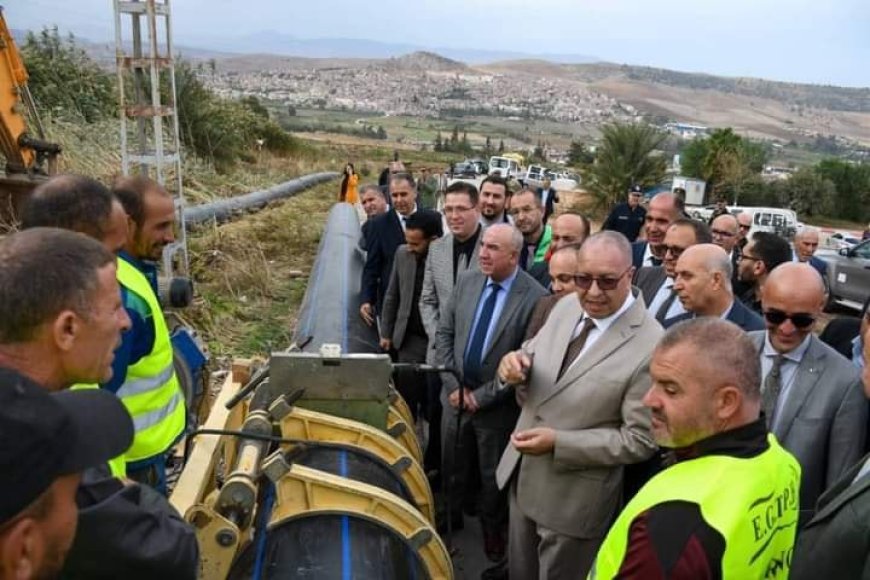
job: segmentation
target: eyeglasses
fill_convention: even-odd
[[[712,229],[711,232],[712,236],[717,237],[722,237],[729,238],[734,236],[736,234],[729,232],[725,231],[716,229]]]
[[[739,258],[741,259],[739,260],[761,261],[761,259],[742,253],[741,253]]]
[[[751,229],[751,225],[739,225],[738,227],[743,230],[747,230]]]
[[[617,277],[596,277],[586,274],[578,274],[574,275],[574,281],[577,286],[582,289],[587,290],[591,288],[593,282],[597,283],[600,290],[607,291],[615,289],[620,281],[626,274],[632,270],[632,267],[630,267]]]
[[[800,313],[790,314],[774,309],[764,310],[765,319],[770,323],[777,326],[783,324],[786,320],[790,320],[795,327],[800,329],[804,329],[814,324],[816,318],[812,315],[807,313]]]
[[[679,258],[683,252],[687,249],[682,247],[677,246],[673,246],[663,245],[663,256],[669,253],[675,258]]]
[[[464,213],[470,211],[475,208],[472,207],[450,206],[445,206],[442,211],[446,215],[459,214]]]

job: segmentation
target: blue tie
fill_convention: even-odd
[[[467,385],[476,386],[480,385],[481,362],[486,336],[491,323],[497,300],[498,292],[501,288],[497,283],[489,285],[491,292],[484,304],[476,326],[473,331],[471,341],[465,357],[463,373],[464,380]]]

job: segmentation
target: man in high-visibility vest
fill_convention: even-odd
[[[0,367],[18,372],[50,391],[62,391],[77,383],[104,383],[112,378],[112,360],[122,332],[131,325],[122,303],[116,276],[117,257],[90,237],[63,229],[36,227],[0,239]],[[77,488],[78,521],[76,536],[68,554],[62,578],[173,578],[194,580],[198,569],[198,546],[194,531],[161,495],[144,485],[110,476],[106,464],[86,469]],[[64,183],[50,182],[38,193],[53,198],[51,191]],[[118,435],[113,433],[104,434],[107,442]],[[16,443],[3,440],[4,446]]]
[[[619,515],[600,548],[589,579],[679,579],[716,578],[741,580],[787,578],[798,521],[800,465],[768,432],[761,410],[760,365],[754,344],[738,326],[718,318],[702,318],[679,323],[667,331],[654,352],[650,368],[653,383],[643,402],[652,412],[652,431],[660,446],[671,449],[673,463],[644,486]]]
[[[123,381],[117,392],[133,417],[135,431],[134,442],[126,454],[128,477],[165,491],[166,454],[183,434],[186,420],[186,408],[183,394],[173,366],[173,351],[169,333],[157,296],[157,268],[154,263],[160,260],[165,246],[174,241],[175,208],[172,196],[159,184],[145,176],[121,177],[111,189],[129,216],[129,231],[127,239],[119,253],[118,274],[125,306],[131,315],[132,328],[122,339],[130,347],[118,349],[122,357],[127,353],[145,353],[137,360],[130,359]]]

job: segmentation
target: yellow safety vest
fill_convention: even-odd
[[[124,259],[118,258],[117,278],[120,284],[146,301],[151,311],[155,334],[153,347],[150,353],[128,368],[125,381],[117,393],[132,417],[135,433],[133,443],[124,457],[128,463],[144,460],[166,452],[181,434],[185,426],[185,400],[173,367],[173,351],[169,334],[158,299],[145,275]]]
[[[754,458],[740,458],[718,455],[712,455],[677,463],[651,479],[628,504],[613,525],[598,552],[595,563],[589,575],[590,580],[613,579],[617,574],[626,554],[630,526],[637,516],[654,506],[669,501],[687,501],[699,505],[705,521],[722,535],[726,543],[721,569],[723,579],[742,580],[788,578],[798,518],[800,474],[800,467],[795,458],[782,448],[773,435],[768,434],[769,449]]]
[[[126,478],[126,459],[123,454],[108,461],[108,465],[112,476],[119,478]],[[71,387],[71,390],[99,389],[99,385],[95,384],[76,384]]]

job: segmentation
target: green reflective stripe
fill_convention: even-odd
[[[133,417],[134,430],[137,434],[159,423],[174,412],[180,403],[183,403],[183,395],[179,392],[174,394],[172,398],[166,405],[159,409],[140,415]]]
[[[119,397],[128,397],[137,395],[159,389],[169,382],[173,375],[174,369],[174,365],[170,364],[161,371],[158,375],[151,377],[145,377],[127,381],[120,388],[117,393]]]

